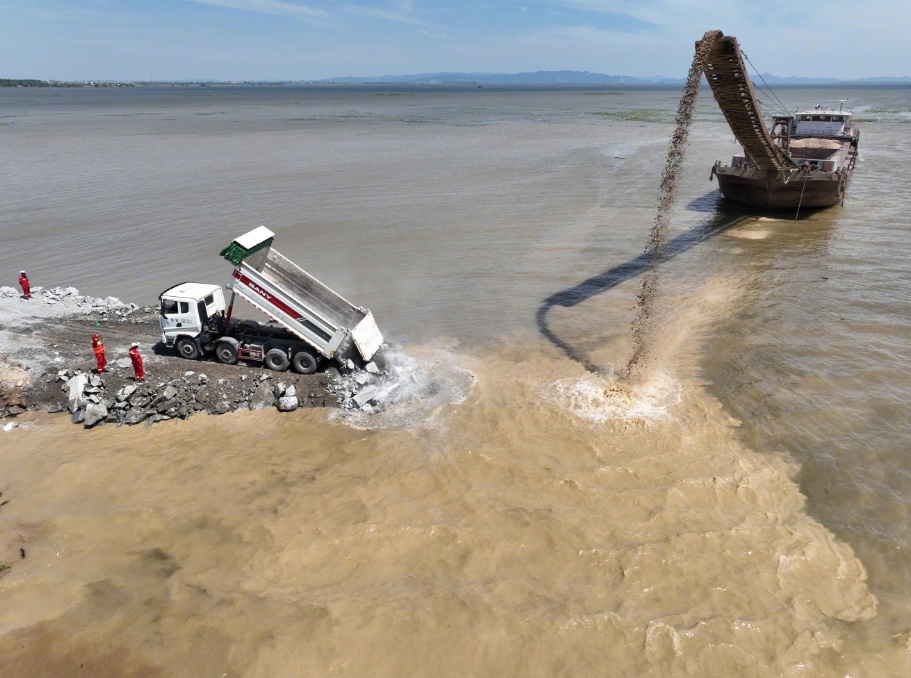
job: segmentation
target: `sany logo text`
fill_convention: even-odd
[[[249,287],[268,300],[272,300],[273,296],[261,288],[251,281],[248,283]]]

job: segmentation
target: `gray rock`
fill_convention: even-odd
[[[48,413],[58,413],[63,411],[66,409],[60,402],[54,402],[48,410]]]
[[[278,401],[278,410],[282,412],[288,412],[295,411],[299,406],[299,402],[297,396],[282,396]]]
[[[9,405],[6,411],[8,416],[17,416],[25,412],[27,410],[19,405]]]
[[[297,397],[296,389],[294,385],[290,385],[283,391],[283,396],[288,397]]]
[[[134,425],[139,423],[145,420],[148,415],[145,411],[141,410],[133,409],[127,413],[124,419],[124,423],[128,425]]]
[[[138,386],[134,385],[127,385],[122,388],[118,391],[116,396],[116,400],[121,402],[124,401],[129,400],[132,395],[138,390]]]
[[[370,401],[380,400],[391,393],[399,387],[398,382],[384,386],[370,386],[355,394],[352,399],[358,407],[362,407]]]
[[[368,373],[375,374],[375,375],[380,374],[380,369],[375,363],[371,361],[365,365],[365,369]]]
[[[89,428],[93,426],[108,415],[108,410],[103,403],[91,403],[85,408],[84,423],[85,427]]]
[[[68,402],[68,408],[71,414],[85,407],[86,401],[83,393],[87,383],[87,377],[83,374],[77,374],[68,380],[67,385],[69,393]]]
[[[80,409],[72,413],[71,420],[72,423],[75,424],[83,423],[85,419],[85,410]]]
[[[202,384],[207,384],[208,382],[208,377],[204,374],[199,374],[197,378],[199,383]]]
[[[282,382],[277,382],[273,387],[272,392],[275,398],[280,398],[285,393],[286,385]]]
[[[195,375],[195,372],[191,370],[185,372],[184,377],[189,377]]]
[[[267,383],[261,383],[254,391],[250,398],[252,410],[260,410],[268,406],[272,406],[275,402],[275,398],[271,389]]]
[[[174,398],[178,393],[178,388],[173,385],[168,385],[164,390],[161,395],[164,400],[170,400]]]
[[[230,409],[230,405],[224,401],[220,401],[215,407],[215,414],[222,414],[227,413]]]

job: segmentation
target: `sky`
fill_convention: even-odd
[[[0,0],[0,77],[69,80],[313,80],[347,76],[375,76],[446,72],[513,73],[546,70],[579,70],[615,75],[685,77],[696,41],[710,28],[735,36],[757,71],[782,76],[856,78],[911,76],[911,3],[906,0],[527,0],[521,3],[486,0],[169,0]]]

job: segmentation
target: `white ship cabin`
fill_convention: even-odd
[[[790,134],[794,137],[814,136],[819,137],[853,137],[851,122],[851,111],[822,109],[818,105],[815,110],[797,112],[792,122]]]

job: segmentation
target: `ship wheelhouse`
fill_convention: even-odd
[[[822,109],[818,108],[807,111],[798,111],[792,119],[790,133],[791,137],[818,137],[838,139],[850,139],[856,136],[852,123],[852,115],[851,111]]]

